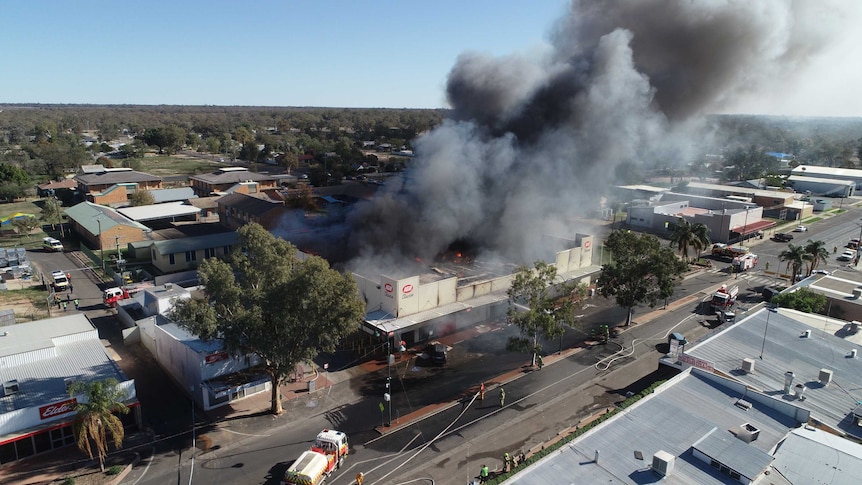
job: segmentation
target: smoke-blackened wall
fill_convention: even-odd
[[[686,163],[706,134],[699,132],[699,116],[719,108],[741,90],[751,89],[804,61],[824,41],[826,26],[816,27],[830,7],[827,3],[784,0],[589,0],[573,2],[567,15],[556,24],[548,51],[494,58],[477,52],[460,55],[448,77],[447,94],[454,116],[415,142],[416,158],[401,187],[390,187],[373,201],[358,208],[350,219],[352,239],[362,257],[354,263],[358,271],[393,271],[405,261],[428,260],[455,241],[467,241],[494,255],[527,264],[546,255],[538,244],[542,235],[572,236],[578,229],[576,219],[593,211],[622,163]]]

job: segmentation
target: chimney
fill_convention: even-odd
[[[795,374],[791,371],[787,371],[785,374],[785,378],[784,393],[786,394],[790,394],[793,380],[795,378]]]

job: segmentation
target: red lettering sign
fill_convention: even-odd
[[[412,284],[408,284],[402,287],[402,293],[406,295],[413,291],[414,287]]]
[[[61,415],[69,413],[74,411],[74,408],[77,403],[76,397],[71,399],[48,405],[39,408],[40,419],[43,420],[52,418]]]
[[[227,352],[219,352],[205,356],[205,360],[206,364],[212,364],[224,360],[228,359],[229,356]]]
[[[392,284],[388,283],[387,282],[384,286],[385,291],[388,293],[389,293],[393,292],[394,288]]]

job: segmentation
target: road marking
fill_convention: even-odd
[[[251,434],[244,433],[238,432],[225,428],[219,428],[220,431],[223,431],[239,435],[253,437],[268,437],[272,435]]]

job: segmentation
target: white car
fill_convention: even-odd
[[[808,230],[807,226],[802,225],[798,225],[797,227],[793,229],[793,232],[807,232]]]
[[[846,250],[836,259],[843,261],[849,261],[855,258],[856,256],[856,252],[852,250]]]
[[[818,269],[813,271],[812,270],[812,274],[829,275],[831,274],[831,272],[827,270]]]

